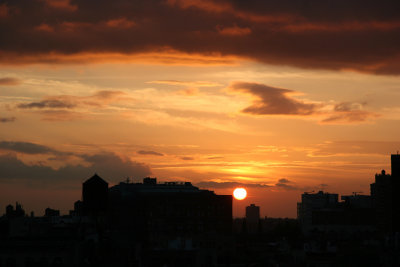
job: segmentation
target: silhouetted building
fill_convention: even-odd
[[[377,225],[379,229],[385,232],[400,232],[400,218],[399,220],[400,212],[400,155],[396,154],[397,155],[391,155],[391,163],[392,175],[387,174],[384,170],[379,174],[375,174],[375,183],[371,184],[371,195],[373,202],[375,210]]]
[[[367,195],[361,195],[354,192],[353,195],[345,195],[341,196],[341,200],[344,201],[345,206],[349,208],[358,209],[371,209],[372,207],[372,200],[371,196]]]
[[[58,210],[53,209],[49,208],[46,208],[45,211],[45,216],[47,217],[51,217],[60,216],[60,211]]]
[[[23,209],[21,204],[17,202],[16,201],[16,206],[14,211],[14,207],[10,204],[6,206],[6,216],[10,218],[18,217],[22,217],[25,216],[25,211]]]
[[[117,239],[128,247],[140,252],[135,260],[143,262],[143,266],[161,266],[175,261],[174,266],[199,266],[200,262],[204,266],[211,266],[216,262],[218,257],[231,247],[232,211],[232,195],[217,195],[211,191],[198,189],[188,182],[169,182],[157,184],[156,178],[145,178],[142,183],[121,183],[110,188],[110,223],[111,231],[115,233],[119,232],[123,234]]]
[[[105,214],[108,204],[108,183],[96,174],[90,178],[83,183],[82,190],[82,204],[83,214],[88,215],[96,215]]]
[[[349,234],[374,230],[374,220],[371,197],[366,195],[358,195],[355,193],[349,196],[342,196],[342,202],[338,202],[338,194],[329,194],[321,191],[315,194],[304,193],[302,196],[302,202],[298,204],[298,218],[300,221],[302,227],[303,233],[307,235],[314,231],[327,232],[345,232]]]
[[[260,224],[259,226],[260,220],[260,207],[255,205],[256,204],[250,204],[250,206],[247,206],[246,209],[246,221],[247,231],[250,233],[255,233],[259,231]]]
[[[306,233],[310,232],[312,229],[317,227],[316,220],[317,212],[324,210],[325,211],[330,211],[337,207],[338,201],[338,194],[334,194],[324,193],[322,190],[317,193],[310,193],[306,192],[302,195],[302,199],[301,203],[298,203],[297,208],[297,213],[299,221],[300,221],[303,232]]]
[[[398,154],[392,154],[391,157],[391,176],[393,177],[400,178],[400,155]]]
[[[74,208],[71,212],[70,210],[70,215],[75,216],[82,216],[83,214],[83,202],[79,200],[74,203]],[[107,198],[108,200],[108,197]]]

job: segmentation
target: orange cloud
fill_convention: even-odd
[[[136,25],[136,23],[132,21],[127,19],[128,18],[121,18],[117,19],[112,19],[107,21],[106,24],[108,27],[117,28],[130,28]]]
[[[217,29],[219,33],[223,35],[234,36],[240,36],[247,35],[251,33],[251,29],[247,27],[239,27],[235,25],[236,26],[231,27],[227,27],[217,26]]]
[[[207,81],[188,81],[170,80],[154,80],[156,81],[151,81],[147,83],[162,84],[172,85],[183,86],[202,87],[210,87],[221,86],[221,84],[219,83]]]
[[[54,27],[50,26],[49,24],[44,23],[40,24],[41,25],[35,27],[35,30],[39,31],[48,32],[54,32]]]
[[[134,54],[110,53],[85,53],[63,54],[53,52],[33,55],[26,55],[22,56],[15,53],[8,53],[0,50],[0,65],[15,65],[38,64],[76,64],[99,63],[137,63],[148,64],[171,65],[184,65],[193,66],[216,65],[234,65],[241,60],[239,57],[231,56],[223,56],[217,53],[205,55],[199,54],[192,54],[184,53],[166,48],[157,52],[149,52]]]
[[[321,121],[321,123],[341,124],[345,124],[347,123],[351,124],[364,122],[370,119],[373,119],[379,117],[379,114],[363,110],[362,109],[365,104],[345,102],[334,105],[334,110],[331,115],[327,118]]]

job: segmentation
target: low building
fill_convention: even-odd
[[[175,182],[157,183],[156,178],[145,178],[142,183],[121,183],[109,189],[109,224],[113,233],[121,233],[124,237],[118,237],[126,246],[130,246],[137,251],[137,261],[145,262],[145,266],[161,266],[175,261],[175,266],[210,266],[218,261],[218,257],[224,254],[229,248],[231,243],[232,215],[232,195],[217,195],[212,191],[199,189],[188,182]]]
[[[302,194],[302,202],[298,204],[298,218],[301,224],[302,230],[305,235],[309,235],[313,232],[338,232],[352,234],[357,232],[370,231],[374,230],[374,220],[371,197],[366,195],[360,195],[354,194],[350,196],[342,196],[342,202],[338,202],[338,194],[331,194],[320,191],[317,193],[306,193]]]

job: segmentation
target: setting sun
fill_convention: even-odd
[[[234,198],[238,200],[242,200],[246,198],[247,194],[247,193],[246,189],[242,188],[236,188],[233,193]]]

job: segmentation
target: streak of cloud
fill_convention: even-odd
[[[0,117],[0,123],[4,123],[13,122],[17,119],[14,117]]]
[[[0,86],[9,86],[18,85],[22,82],[19,79],[10,77],[3,77],[5,78],[0,78]]]
[[[164,156],[164,154],[154,151],[149,151],[141,150],[136,152],[141,155],[149,155],[160,156]]]

